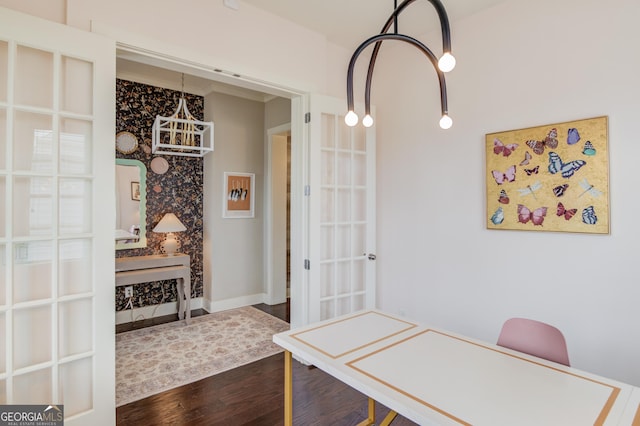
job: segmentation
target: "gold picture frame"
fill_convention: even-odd
[[[515,130],[486,134],[486,217],[487,229],[499,229],[608,234],[610,230],[609,187],[608,117],[604,116]]]

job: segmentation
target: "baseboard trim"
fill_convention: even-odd
[[[176,300],[175,302],[163,303],[164,304],[146,306],[138,308],[124,310],[116,312],[116,325],[122,324],[155,317],[176,314],[177,316],[178,308],[178,304]],[[191,310],[200,309],[203,307],[203,298],[201,297],[191,299]]]
[[[216,301],[203,300],[203,308],[210,313],[215,312],[238,308],[240,307],[257,304],[264,303],[267,297],[267,293],[260,293],[256,294],[233,298]]]

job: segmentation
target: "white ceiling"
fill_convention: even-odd
[[[237,0],[240,8],[245,4],[261,9],[325,35],[329,41],[349,49],[355,49],[362,41],[380,32],[383,26],[394,10],[394,0]],[[440,30],[435,9],[428,1],[416,1],[404,10],[399,19],[399,32],[412,36],[420,35],[435,29]],[[446,10],[450,23],[507,0],[441,0]],[[455,52],[455,27],[452,23],[452,42]]]
[[[248,5],[258,8],[325,35],[329,41],[351,50],[356,48],[365,39],[380,32],[393,10],[394,5],[393,0],[217,0],[235,2],[241,10]],[[182,90],[181,73],[142,63],[125,56],[117,59],[117,74],[119,78],[176,90]],[[405,9],[399,18],[399,32],[415,37],[440,28],[435,9],[428,1],[416,1]],[[205,96],[212,91],[264,102],[274,97],[270,95],[191,75],[185,75],[184,92]],[[455,55],[455,20],[468,16],[508,0],[442,0],[448,15],[452,30],[452,46]]]

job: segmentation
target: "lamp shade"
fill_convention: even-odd
[[[154,227],[153,232],[160,233],[181,232],[186,230],[186,228],[180,221],[175,214],[171,213],[166,213],[159,223]]]

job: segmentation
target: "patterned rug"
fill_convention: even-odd
[[[249,306],[192,318],[188,326],[183,320],[122,333],[116,335],[116,406],[119,406],[250,363],[283,351],[280,347],[272,343],[272,335],[289,329],[289,324],[258,309]]]

